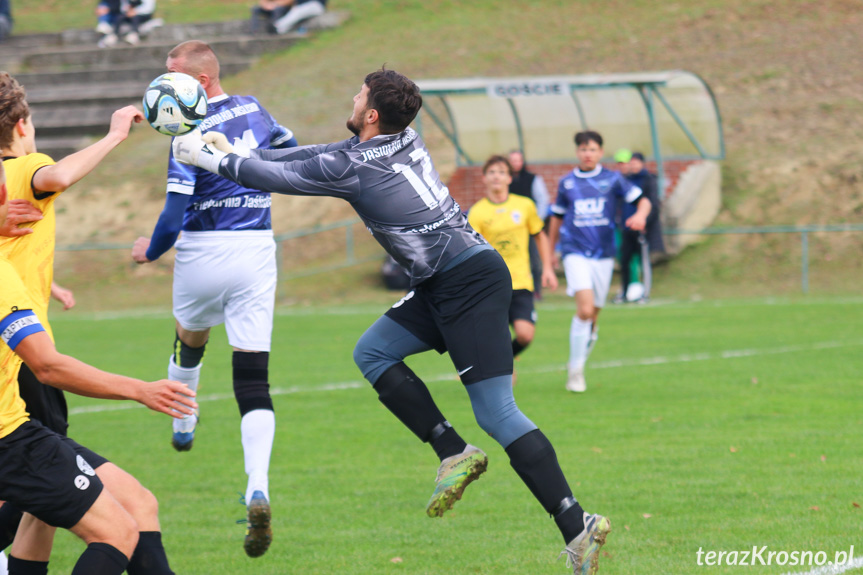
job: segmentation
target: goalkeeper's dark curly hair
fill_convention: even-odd
[[[29,106],[26,100],[26,93],[23,87],[10,75],[6,72],[0,72],[0,147],[5,148],[10,146],[14,138],[14,127],[19,120],[28,118],[30,114]]]
[[[380,118],[380,129],[382,134],[392,134],[401,132],[414,120],[422,105],[422,98],[418,86],[407,77],[394,71],[383,68],[367,75],[364,82],[369,88],[367,107],[377,110]]]

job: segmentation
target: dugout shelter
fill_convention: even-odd
[[[701,183],[695,187],[715,187],[709,211],[716,209],[703,225],[711,222],[719,206],[719,172],[717,162],[726,157],[721,117],[713,92],[703,79],[690,71],[668,71],[610,74],[492,78],[433,79],[417,81],[424,98],[423,113],[418,117],[417,126],[421,133],[432,122],[455,149],[456,169],[448,184],[451,192],[465,209],[482,196],[480,167],[489,156],[517,149],[523,150],[530,169],[543,175],[551,193],[555,193],[557,180],[575,165],[574,133],[588,129],[599,131],[604,139],[605,163],[610,166],[615,149],[624,148],[644,152],[649,169],[659,176],[660,193],[667,197],[678,193],[683,174],[693,168],[701,168],[701,177],[687,178]],[[684,211],[694,210],[699,202],[688,197]],[[699,197],[704,190],[696,190]]]

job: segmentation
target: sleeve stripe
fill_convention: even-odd
[[[625,199],[627,203],[631,203],[639,199],[643,194],[643,192],[641,188],[637,186],[633,186],[626,195]]]
[[[13,312],[0,321],[0,338],[14,351],[20,342],[28,336],[45,330],[32,310],[23,310]]]
[[[190,186],[181,184],[173,183],[168,183],[166,191],[171,192],[187,195],[192,195],[194,192],[194,186]]]
[[[286,133],[282,136],[276,139],[271,141],[271,146],[276,147],[294,137],[294,135],[292,131],[286,128],[285,129]]]

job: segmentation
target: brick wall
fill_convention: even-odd
[[[447,184],[451,194],[465,211],[484,196],[484,187],[482,181],[482,171],[480,166],[458,168]],[[549,191],[551,202],[555,199],[559,179],[574,168],[576,164],[538,164],[529,167],[530,170],[542,176]],[[667,182],[666,197],[672,194],[680,176],[687,167],[699,160],[665,160],[664,167]],[[647,169],[654,173],[656,172],[656,163],[652,161],[646,162]]]

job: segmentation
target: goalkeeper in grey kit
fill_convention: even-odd
[[[347,126],[356,136],[341,142],[282,150],[234,150],[219,134],[193,132],[174,140],[174,156],[178,161],[196,165],[250,188],[276,193],[339,197],[349,202],[384,249],[410,273],[412,290],[373,324],[358,340],[353,358],[386,407],[422,441],[430,444],[441,461],[436,486],[426,511],[430,517],[442,516],[460,498],[466,486],[486,471],[487,457],[480,449],[466,443],[440,412],[423,381],[403,363],[407,356],[433,349],[448,353],[469,395],[478,425],[503,446],[514,469],[557,524],[566,543],[565,554],[574,563],[575,573],[595,573],[600,548],[611,528],[607,517],[586,513],[573,496],[549,439],[517,408],[512,391],[513,360],[508,321],[512,282],[506,265],[496,251],[473,230],[437,174],[421,137],[409,127],[423,103],[418,87],[407,77],[383,68],[366,76]]]

